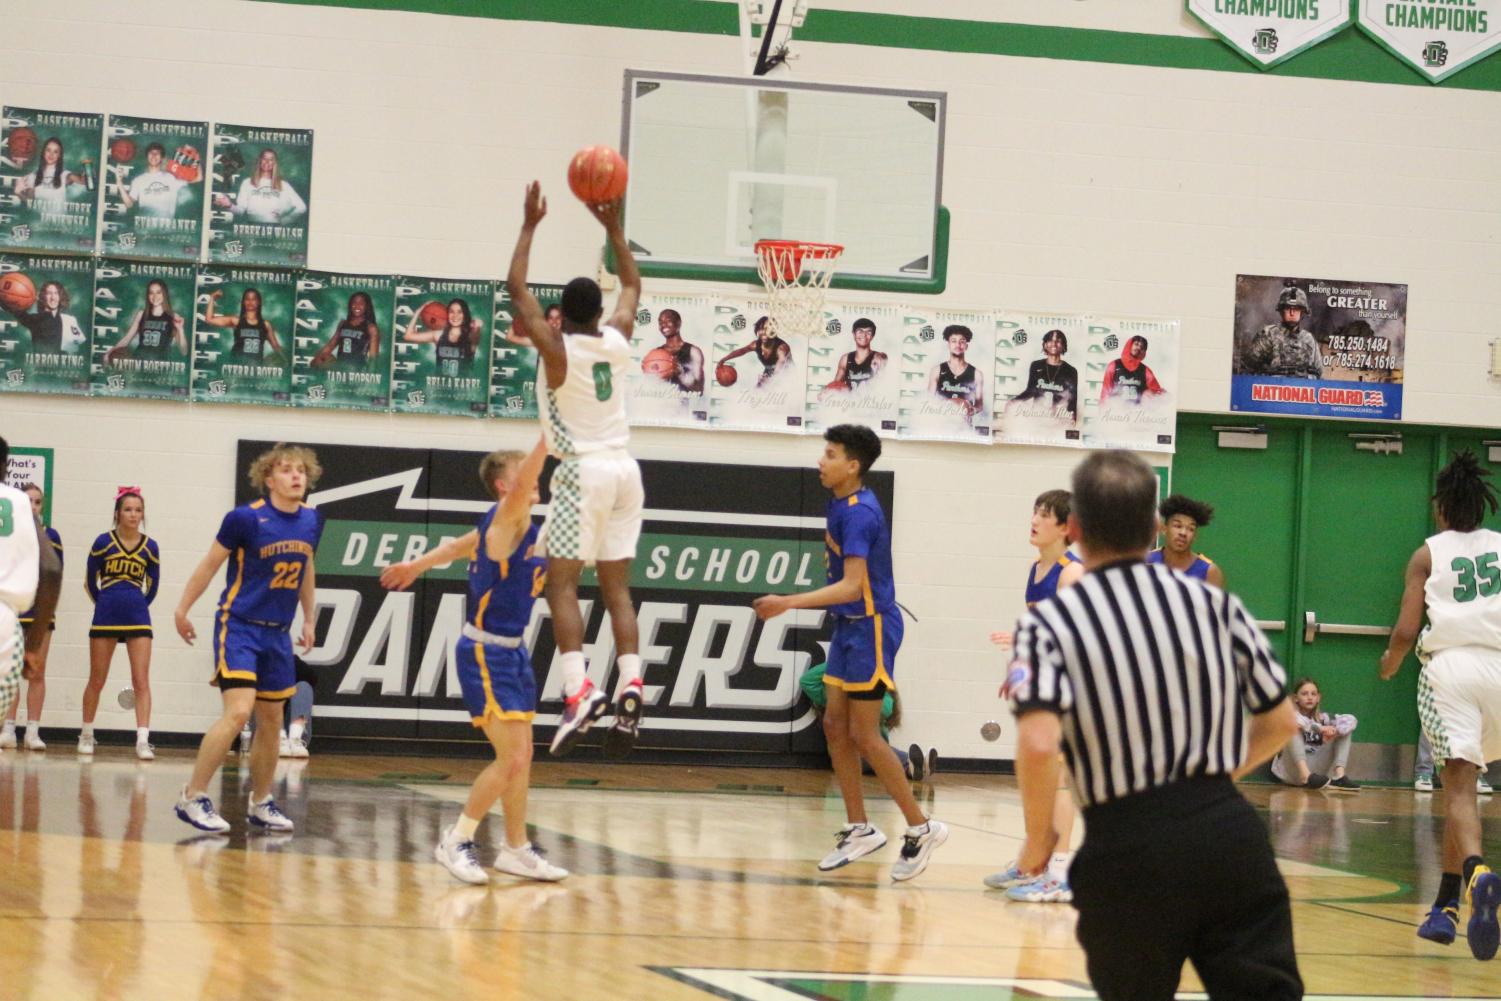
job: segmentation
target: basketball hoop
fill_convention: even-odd
[[[825,294],[844,248],[843,245],[793,240],[760,240],[755,245],[759,273],[769,295],[769,315],[774,333],[802,333],[812,336],[823,333],[822,312]]]

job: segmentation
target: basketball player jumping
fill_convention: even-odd
[[[1461,452],[1438,474],[1433,501],[1438,532],[1417,549],[1409,561],[1398,620],[1380,662],[1380,678],[1388,681],[1397,674],[1405,656],[1417,641],[1423,666],[1418,681],[1419,719],[1442,769],[1445,815],[1440,890],[1418,936],[1445,945],[1455,941],[1461,890],[1469,901],[1468,943],[1475,959],[1491,960],[1498,950],[1498,909],[1501,905],[1501,878],[1482,859],[1482,829],[1476,796],[1476,778],[1487,761],[1501,758],[1501,534],[1481,527],[1487,511],[1497,511],[1497,497],[1473,453]],[[1430,625],[1418,636],[1425,607]]]
[[[539,399],[544,437],[550,452],[561,460],[551,480],[551,501],[538,546],[548,560],[546,591],[563,675],[565,709],[550,747],[553,754],[563,755],[608,708],[606,697],[585,674],[584,626],[576,590],[585,565],[594,564],[613,631],[619,675],[614,701],[614,721],[605,743],[606,755],[621,756],[634,747],[643,710],[642,679],[636,616],[629,589],[629,572],[642,527],[644,496],[639,466],[627,450],[629,431],[625,408],[625,377],[631,363],[629,342],[641,291],[639,270],[623,233],[620,201],[587,206],[604,228],[616,258],[621,288],[614,312],[602,327],[603,296],[597,283],[586,277],[575,278],[563,289],[561,333],[553,331],[526,280],[532,238],[548,207],[535,181],[526,190],[523,221],[508,276],[515,326],[538,349],[543,384]]]

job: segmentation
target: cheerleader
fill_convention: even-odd
[[[24,746],[29,751],[44,751],[46,746],[39,734],[40,721],[45,695],[45,671],[55,621],[48,623],[48,631],[43,637],[31,671],[27,678],[27,725]],[[17,747],[16,721],[19,698],[12,705],[0,731],[0,749],[8,749]],[[33,515],[41,520],[45,497],[41,488],[34,484],[28,484],[21,489],[30,497]],[[60,565],[63,558],[62,540],[56,528],[45,527],[46,538],[57,554]],[[29,609],[18,617],[23,627],[29,630],[34,619],[34,609]]]
[[[144,518],[144,502],[139,487],[120,487],[114,503],[114,529],[97,537],[88,556],[85,587],[95,606],[90,633],[90,676],[83,695],[83,722],[77,753],[91,756],[95,750],[94,720],[117,642],[124,641],[129,659],[137,725],[136,756],[143,761],[155,758],[149,739],[150,708],[149,665],[153,638],[149,607],[159,588],[160,568],[158,544],[140,531]]]

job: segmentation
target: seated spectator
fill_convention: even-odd
[[[1314,789],[1327,788],[1331,791],[1357,792],[1360,786],[1348,778],[1346,770],[1356,718],[1349,714],[1332,715],[1321,710],[1321,693],[1314,679],[1302,678],[1294,685],[1294,699],[1300,731],[1272,761],[1271,770],[1276,778],[1286,784]]]

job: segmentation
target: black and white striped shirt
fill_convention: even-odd
[[[1135,562],[1103,566],[1025,613],[1018,626],[1011,669],[1013,709],[1019,715],[1038,708],[1060,715],[1066,754],[1081,806],[1097,805],[1187,778],[1231,774],[1245,757],[1248,730],[1245,714],[1269,711],[1285,698],[1286,675],[1252,618],[1237,597],[1161,566]]]

